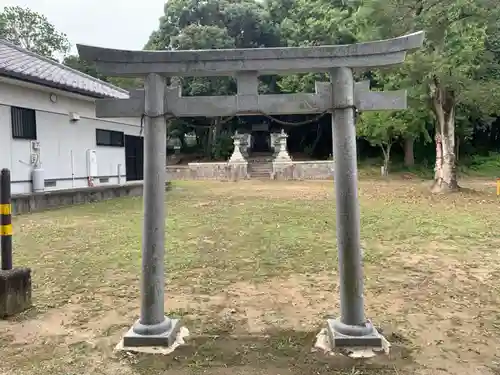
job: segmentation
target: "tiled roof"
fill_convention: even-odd
[[[26,50],[0,38],[0,76],[4,76],[31,82],[59,89],[97,98],[129,98],[129,93],[125,90],[117,87],[85,74],[59,63]]]

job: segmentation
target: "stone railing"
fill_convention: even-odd
[[[209,163],[191,163],[181,166],[167,166],[167,176],[168,180],[210,180],[233,181],[248,179],[248,162],[233,163],[229,162],[211,162]],[[312,180],[333,179],[334,160],[300,161],[290,161],[284,162],[275,160],[272,164],[272,170],[271,179],[280,180]]]
[[[305,180],[316,179],[320,180],[325,179],[333,179],[334,164],[333,160],[300,161],[284,161],[275,160],[273,163],[272,179],[281,180]]]
[[[238,162],[234,163],[228,162],[210,162],[206,163],[190,163],[186,166],[166,166],[167,176],[167,180],[171,181],[174,180],[211,180],[234,181],[240,180],[248,178],[248,162]]]
[[[247,138],[247,134],[239,134],[238,132],[233,136],[234,146],[234,150],[228,162],[220,162],[190,163],[186,166],[167,166],[167,176],[168,180],[211,180],[234,181],[241,180],[249,178],[248,167],[248,163],[242,150]],[[319,179],[329,179],[333,178],[334,160],[300,161],[293,161],[288,153],[287,146],[287,141],[288,135],[283,131],[280,133],[275,133],[276,154],[272,163],[272,172],[270,178],[278,180],[296,180]]]

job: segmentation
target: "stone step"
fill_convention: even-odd
[[[249,169],[248,172],[251,173],[270,173],[272,172],[272,168],[267,168],[265,169]]]
[[[250,155],[250,157],[272,157],[273,153],[271,152],[251,152]]]
[[[266,180],[270,180],[273,170],[272,157],[266,156],[267,157],[251,158],[249,159],[248,170],[249,176],[251,179]]]
[[[270,169],[249,169],[249,172],[252,173],[271,173],[272,171],[272,169],[268,168]]]
[[[261,155],[251,154],[246,158],[249,163],[254,162],[272,162],[274,158],[273,155],[274,154],[265,154]]]
[[[272,163],[273,159],[271,158],[267,159],[247,159],[247,162],[250,164],[257,164]]]
[[[248,169],[255,170],[262,170],[267,169],[271,170],[272,169],[272,165],[249,165]]]
[[[270,173],[266,174],[257,174],[251,173],[250,176],[251,179],[266,179],[266,180],[271,178],[271,174]]]
[[[248,168],[256,168],[260,169],[267,168],[271,168],[272,170],[273,166],[272,163],[249,163],[248,166]]]

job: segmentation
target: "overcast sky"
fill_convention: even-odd
[[[35,11],[44,14],[57,29],[67,35],[73,46],[77,43],[120,49],[142,49],[151,34],[159,25],[159,19],[163,13],[165,0],[0,0],[0,5],[28,7]]]

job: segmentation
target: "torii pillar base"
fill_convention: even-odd
[[[327,322],[327,328],[328,336],[332,349],[341,348],[361,348],[359,347],[378,349],[382,349],[384,345],[384,338],[368,320],[364,326],[353,326],[347,325],[336,319],[329,319]]]
[[[146,326],[137,321],[131,329],[127,332],[123,338],[123,346],[126,350],[127,347],[169,347],[173,345],[176,340],[181,327],[181,320],[166,318],[164,322],[160,324],[152,326]]]

